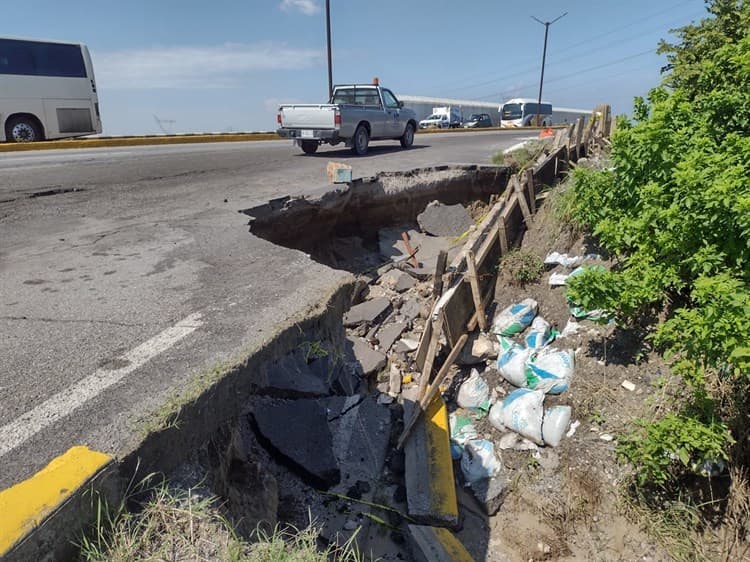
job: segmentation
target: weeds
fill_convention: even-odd
[[[525,286],[526,284],[538,282],[544,271],[544,265],[543,260],[534,254],[520,250],[509,252],[502,260],[500,265],[501,271],[513,285],[521,286]]]
[[[98,498],[97,521],[88,534],[79,541],[80,560],[90,562],[131,562],[153,560],[218,560],[236,562],[326,562],[333,559],[342,562],[358,562],[364,559],[355,546],[356,533],[342,545],[331,545],[323,549],[318,547],[318,528],[311,522],[305,529],[275,527],[270,534],[258,526],[251,541],[241,539],[224,515],[219,500],[214,496],[191,489],[186,490],[171,488],[164,480],[154,484],[152,476],[129,488],[124,500],[111,511],[104,500]],[[135,504],[138,510],[128,511],[125,503]],[[139,501],[133,500],[137,496],[145,498]]]

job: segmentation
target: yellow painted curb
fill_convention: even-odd
[[[431,492],[432,512],[458,518],[457,500],[453,470],[453,463],[450,451],[450,434],[448,413],[446,405],[439,393],[427,409],[425,413],[427,444],[427,468]]]
[[[111,456],[77,445],[53,460],[43,469],[30,478],[12,487],[0,492],[0,556],[4,555],[8,550],[37,526],[43,522],[45,518],[112,460]]]
[[[284,140],[274,133],[247,133],[245,134],[217,134],[213,135],[205,134],[169,136],[139,137],[100,138],[47,141],[32,143],[0,143],[0,152],[10,152],[58,149],[90,148],[132,146],[179,144],[191,144],[217,142],[239,142],[269,140]]]
[[[451,557],[451,560],[458,562],[474,562],[473,559],[464,546],[452,532],[444,528],[434,528],[434,530],[437,540],[442,546],[447,554]]]

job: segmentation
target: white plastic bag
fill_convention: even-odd
[[[465,416],[458,415],[455,411],[449,415],[450,433],[451,441],[462,447],[468,440],[477,439],[479,438],[477,431],[471,420]]]
[[[497,366],[499,372],[506,380],[515,386],[520,387],[526,387],[526,364],[533,351],[518,344],[513,343],[511,347],[505,351],[498,357]]]
[[[461,385],[458,392],[457,402],[460,407],[470,409],[488,411],[490,407],[489,391],[489,387],[479,374],[476,369],[472,369],[469,377]]]
[[[495,428],[501,431],[505,431],[506,429],[503,422],[503,406],[502,402],[497,402],[491,407],[488,418],[491,425]]]
[[[520,388],[508,395],[502,404],[503,426],[519,434],[540,445],[544,444],[542,436],[543,403],[545,394],[541,391]]]
[[[464,453],[461,459],[461,466],[462,472],[466,480],[470,485],[481,480],[493,477],[501,468],[500,462],[496,456],[493,443],[487,440],[480,439],[466,441]]]
[[[574,370],[574,354],[573,350],[544,349],[532,357],[527,361],[526,380],[528,388],[541,390],[549,394],[560,394],[568,389]]]
[[[545,444],[555,447],[560,443],[568,428],[571,417],[571,406],[559,405],[546,410],[542,425],[542,436]]]
[[[546,345],[551,341],[551,326],[545,319],[538,315],[532,322],[529,333],[525,336],[525,342],[527,347],[533,349],[540,349]]]
[[[497,313],[493,321],[492,332],[499,335],[507,336],[511,336],[522,331],[529,326],[536,315],[538,307],[537,302],[533,299],[528,298],[516,304],[511,305]]]

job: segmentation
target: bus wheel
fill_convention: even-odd
[[[306,140],[301,142],[301,148],[304,153],[309,155],[313,154],[317,151],[319,144],[317,141],[312,141]]]
[[[42,135],[39,127],[34,120],[28,117],[20,116],[9,120],[6,125],[6,139],[13,142],[33,142],[42,140]]]

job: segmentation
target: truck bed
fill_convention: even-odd
[[[280,107],[281,122],[281,126],[285,128],[318,129],[333,129],[336,127],[334,117],[337,106],[332,104],[285,104]]]

